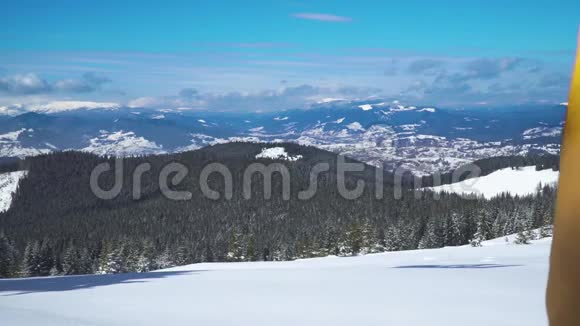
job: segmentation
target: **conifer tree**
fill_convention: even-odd
[[[482,246],[482,242],[486,240],[485,233],[484,228],[485,230],[484,222],[480,221],[478,224],[476,233],[473,236],[471,241],[470,242],[471,246],[475,247],[479,247]]]
[[[39,256],[40,251],[40,247],[38,241],[32,241],[27,244],[25,250],[22,265],[21,274],[28,277],[39,276],[40,274],[40,254]]]
[[[4,235],[0,233],[0,278],[4,278],[15,277],[17,273],[18,259],[18,254],[11,241]]]
[[[552,237],[553,233],[553,227],[550,225],[544,225],[540,228],[539,233],[539,238],[543,238]]]
[[[50,275],[50,272],[54,266],[54,257],[53,250],[51,244],[48,239],[45,239],[40,246],[38,256],[39,254],[38,261],[38,276],[46,276]]]
[[[242,245],[241,240],[240,241],[241,236],[235,229],[231,234],[228,245],[228,250],[227,257],[229,261],[240,261],[244,260],[243,249]]]
[[[78,249],[75,245],[71,243],[66,250],[63,259],[63,273],[66,275],[76,275],[82,273],[82,268],[81,255]]]
[[[403,242],[401,234],[402,233],[400,228],[395,226],[389,226],[385,232],[385,249],[388,251],[395,251],[402,250],[403,248]]]
[[[136,272],[140,269],[139,264],[141,253],[140,249],[136,242],[130,241],[125,241],[125,243],[122,247],[122,251],[121,253],[122,259],[124,263],[124,272]]]
[[[352,223],[346,233],[344,248],[345,246],[345,254],[350,255],[355,255],[359,254],[364,244],[364,240],[363,235],[364,237],[362,226],[358,223]]]
[[[100,249],[98,262],[98,266],[96,272],[99,274],[104,274],[108,273],[109,268],[108,264],[109,260],[109,255],[111,254],[112,250],[112,244],[108,241],[102,241],[100,245]]]
[[[137,264],[137,272],[148,272],[157,269],[155,258],[156,260],[155,253],[155,249],[153,245],[150,241],[145,241],[142,246],[142,250],[139,256]]]
[[[92,255],[88,248],[83,248],[80,252],[80,259],[79,266],[80,264],[80,269],[79,273],[82,274],[94,274],[97,270],[93,267],[97,264],[96,263],[93,259]]]
[[[524,230],[517,233],[516,239],[514,241],[515,244],[525,245],[529,244],[531,239],[530,234],[528,230]]]
[[[460,227],[460,219],[458,214],[452,213],[447,217],[445,227],[444,242],[444,246],[457,246],[461,244],[462,240],[462,233]]]
[[[175,266],[172,261],[170,252],[169,248],[166,248],[159,256],[154,259],[154,266],[157,268],[162,269],[171,267]]]
[[[179,246],[175,252],[174,252],[172,261],[175,266],[182,266],[188,264],[189,260],[189,253],[188,249],[184,246]]]
[[[253,235],[252,235],[247,239],[245,258],[248,261],[256,261],[256,247],[255,240]]]
[[[104,272],[108,274],[112,274],[123,273],[127,272],[127,271],[124,259],[124,253],[125,249],[121,242],[117,247],[115,247],[111,250],[107,256],[106,264]]]

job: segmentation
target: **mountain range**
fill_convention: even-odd
[[[27,107],[4,107],[0,116],[0,158],[31,156],[55,151],[78,150],[104,155],[130,156],[179,152],[196,149],[211,145],[236,141],[253,142],[291,142],[311,146],[346,155],[375,166],[383,165],[389,171],[401,166],[420,174],[429,174],[438,171],[449,171],[463,164],[487,157],[534,154],[559,154],[566,104],[522,105],[499,108],[445,108],[409,105],[377,98],[354,101],[327,99],[313,104],[310,108],[272,112],[210,112],[186,108],[168,109],[134,108],[111,103],[75,102],[57,102]]]

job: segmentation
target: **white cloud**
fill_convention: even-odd
[[[232,92],[223,94],[209,93],[201,93],[187,88],[187,92],[181,91],[179,95],[156,97],[142,97],[129,101],[128,106],[134,108],[160,108],[176,110],[181,107],[185,107],[189,109],[207,109],[217,111],[277,111],[289,109],[296,109],[309,108],[313,103],[329,104],[333,101],[320,101],[325,99],[339,97],[343,100],[365,98],[378,92],[377,88],[354,87],[340,87],[336,88],[316,86],[305,84],[274,90],[267,90],[251,93]]]
[[[17,115],[21,113],[22,113],[22,106],[20,105],[14,105],[10,106],[0,106],[0,115]]]
[[[142,97],[131,100],[128,104],[128,107],[133,108],[154,107],[161,106],[165,104],[165,103],[162,98],[150,97]]]
[[[51,85],[37,75],[32,73],[27,74],[20,74],[8,76],[0,78],[0,92],[11,94],[35,94],[47,92],[51,90]]]
[[[344,16],[340,16],[332,14],[316,13],[297,13],[292,15],[293,17],[301,19],[309,20],[313,20],[327,22],[348,22],[352,21],[352,18]]]
[[[69,78],[50,82],[33,73],[21,74],[17,74],[8,76],[0,77],[0,93],[15,95],[21,95],[44,94],[55,92],[55,91],[73,93],[84,93],[93,92],[97,90],[104,84],[111,81],[107,77],[94,73],[89,72],[84,74],[79,78]]]

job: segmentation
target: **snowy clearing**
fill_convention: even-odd
[[[532,139],[544,137],[554,137],[561,136],[562,134],[563,128],[561,127],[554,127],[550,128],[546,127],[535,127],[537,128],[533,128],[525,130],[522,134],[523,138],[527,140]]]
[[[550,169],[537,171],[534,166],[529,166],[514,170],[510,168],[502,169],[483,177],[468,179],[457,183],[427,188],[428,189],[439,192],[446,192],[462,194],[477,195],[481,195],[486,198],[491,198],[501,194],[501,193],[508,192],[513,195],[525,196],[524,195],[534,194],[539,184],[546,185],[557,184],[559,172]]]
[[[21,141],[19,141],[19,137],[21,139],[25,137],[31,137],[31,135],[34,131],[34,129],[21,128],[21,129],[10,132],[4,134],[0,134],[0,157],[18,157],[22,158],[28,156],[32,156],[50,152],[52,150],[40,147],[38,148],[32,147],[23,147]]]
[[[373,109],[372,105],[368,104],[363,104],[358,106],[361,110],[366,111],[371,110]]]
[[[290,161],[296,161],[302,158],[302,155],[300,155],[292,156],[287,153],[284,147],[273,147],[271,148],[264,148],[261,153],[257,154],[255,158],[258,159],[262,158],[265,159],[278,159]]]
[[[0,280],[0,318],[5,325],[264,325],[357,325],[510,326],[514,325],[547,326],[544,302],[551,239],[538,240],[529,245],[508,245],[500,238],[501,245],[478,247],[458,247],[377,254],[354,257],[331,257],[284,262],[228,263],[208,263],[184,266],[150,273]]]
[[[5,173],[0,174],[0,212],[6,211],[10,208],[12,201],[12,195],[17,189],[19,181],[27,175],[27,171],[18,171]]]
[[[316,102],[320,104],[325,103],[338,102],[343,101],[347,101],[346,99],[340,98],[324,98]]]
[[[360,123],[355,121],[355,122],[352,123],[347,125],[347,128],[354,131],[359,131],[364,130],[364,129]]]
[[[417,111],[420,112],[427,112],[432,113],[436,112],[436,109],[434,108],[424,108]]]

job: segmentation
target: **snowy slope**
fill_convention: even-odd
[[[0,157],[22,157],[38,155],[43,153],[47,153],[52,150],[45,147],[49,146],[45,143],[41,146],[37,147],[29,147],[23,146],[20,140],[23,136],[32,137],[34,129],[21,128],[21,129],[12,131],[4,134],[0,134]]]
[[[0,212],[4,212],[10,208],[12,200],[12,195],[17,189],[20,179],[26,176],[27,171],[18,171],[5,173],[0,174]]]
[[[126,132],[120,131],[110,133],[106,131],[102,130],[99,136],[89,140],[90,145],[81,150],[101,155],[108,155],[129,156],[138,155],[161,154],[165,153],[162,147],[154,142],[146,139],[137,135],[131,131]]]
[[[428,188],[432,190],[442,192],[442,191],[461,194],[475,194],[490,198],[498,195],[504,192],[508,192],[513,195],[519,195],[521,196],[535,193],[538,183],[544,185],[557,183],[559,173],[550,169],[538,171],[536,171],[534,166],[530,166],[515,170],[510,168],[502,169],[494,172],[486,176],[465,180],[461,182],[452,184]]]
[[[531,245],[506,245],[502,238],[495,245],[480,247],[460,247],[387,253],[345,258],[329,257],[288,262],[224,263],[197,264],[150,273],[5,280],[0,280],[0,319],[3,325],[288,325],[352,325],[511,326],[515,325],[542,326],[547,324],[544,309],[544,300],[550,244],[550,239],[536,241]]]

